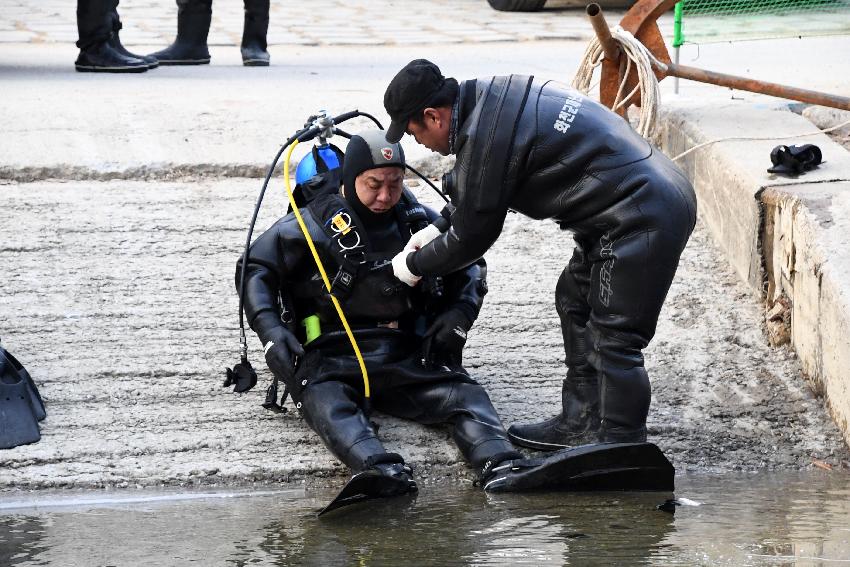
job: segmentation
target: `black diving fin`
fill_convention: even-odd
[[[587,445],[557,451],[538,458],[529,458],[505,461],[490,471],[483,487],[485,491],[496,492],[543,490],[580,491],[673,491],[675,469],[657,446],[651,443],[604,443]]]
[[[369,500],[381,498],[389,498],[414,493],[418,490],[415,482],[408,476],[390,476],[375,469],[368,469],[354,475],[331,502],[316,514],[321,516],[334,510]]]
[[[22,376],[7,355],[6,351],[0,348],[0,449],[6,449],[39,441],[41,436],[38,424],[38,418],[39,412],[33,402],[30,386],[26,378]]]
[[[46,412],[43,400],[32,378],[29,373],[17,359],[0,345],[0,354],[4,355],[7,359],[17,371],[20,376],[26,381],[30,397],[37,421],[45,420]]]

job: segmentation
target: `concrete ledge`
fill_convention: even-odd
[[[817,130],[809,121],[791,112],[788,108],[729,103],[712,105],[695,106],[680,103],[664,108],[657,140],[666,153],[674,157],[699,144],[733,135],[743,138],[768,138],[759,140],[724,141],[702,147],[677,160],[692,180],[699,198],[700,214],[737,273],[767,306],[769,328],[784,321],[790,324],[790,333],[769,333],[776,343],[790,340],[816,393],[822,394],[846,441],[850,444],[850,379],[845,370],[850,367],[850,153],[824,135],[789,137]],[[814,143],[823,150],[824,165],[793,180],[767,173],[770,150],[778,144]]]
[[[210,179],[233,178],[265,178],[273,156],[268,156],[268,163],[229,163],[225,162],[189,163],[164,162],[142,165],[120,163],[99,165],[75,165],[68,163],[59,163],[52,165],[29,166],[23,165],[0,165],[0,182],[27,183],[46,180],[108,181],[119,180],[167,181],[188,178],[206,178]],[[431,154],[409,159],[408,164],[427,177],[438,178],[453,167],[455,158]],[[282,157],[275,169],[275,175],[278,179],[282,176],[283,162]],[[290,172],[293,176],[299,161],[293,160],[290,166]]]

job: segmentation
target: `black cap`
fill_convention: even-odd
[[[405,157],[400,144],[386,142],[385,132],[380,130],[370,130],[352,136],[346,148],[343,163],[343,183],[348,193],[354,193],[354,182],[357,176],[367,170],[382,167],[405,167]]]
[[[391,81],[385,92],[384,99],[384,106],[391,119],[390,125],[386,133],[386,140],[392,143],[398,142],[407,130],[408,122],[413,115],[425,108],[428,101],[441,90],[446,80],[437,65],[425,59],[417,59],[412,61],[399,71]]]

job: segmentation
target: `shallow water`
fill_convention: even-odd
[[[850,472],[815,472],[678,477],[675,497],[702,503],[698,506],[679,506],[674,515],[655,508],[673,495],[664,493],[546,494],[487,495],[474,488],[425,485],[416,499],[380,501],[344,509],[319,519],[314,515],[335,493],[331,490],[184,492],[111,491],[40,494],[25,499],[13,493],[0,497],[0,566],[49,565],[77,566],[200,565],[604,565],[850,565]]]

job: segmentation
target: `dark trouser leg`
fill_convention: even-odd
[[[554,450],[595,441],[599,425],[599,398],[596,371],[587,360],[586,327],[590,312],[588,297],[590,281],[590,262],[585,251],[587,244],[577,239],[573,257],[559,279],[556,289],[556,309],[560,317],[566,358],[567,375],[562,385],[562,410],[559,415],[539,423],[511,426],[508,431],[511,440],[520,445],[540,450]]]
[[[85,49],[94,45],[105,42],[113,32],[113,13],[117,13],[118,0],[77,0],[77,23],[79,40],[75,43],[78,48]]]
[[[375,401],[376,409],[392,415],[426,424],[451,423],[453,438],[465,459],[475,467],[482,467],[488,459],[506,454],[519,456],[510,442],[491,400],[482,386],[466,382],[449,380],[418,385],[408,385],[380,393]]]
[[[193,65],[206,64],[210,62],[210,55],[208,50],[207,41],[211,21],[212,7],[212,0],[177,0],[178,10],[178,25],[177,36],[172,45],[165,49],[152,54],[162,65]]]
[[[654,229],[637,232],[613,239],[607,234],[602,236],[590,254],[592,262],[590,303],[592,309],[587,329],[589,361],[599,374],[601,418],[600,442],[640,442],[646,439],[646,419],[650,403],[651,390],[642,352],[654,335],[659,314],[676,271],[679,259],[691,230],[686,227],[675,227],[671,230]]]
[[[326,381],[308,385],[304,390],[301,397],[301,412],[308,424],[322,439],[325,444],[332,453],[355,472],[363,470],[369,466],[369,458],[386,453],[385,449],[377,437],[374,429],[357,403],[361,396],[354,388],[343,382],[335,381]]]
[[[243,33],[241,45],[241,52],[244,66],[268,66],[270,58],[267,48],[267,33],[269,22],[269,12],[270,4],[269,0],[244,0],[245,11]]]

